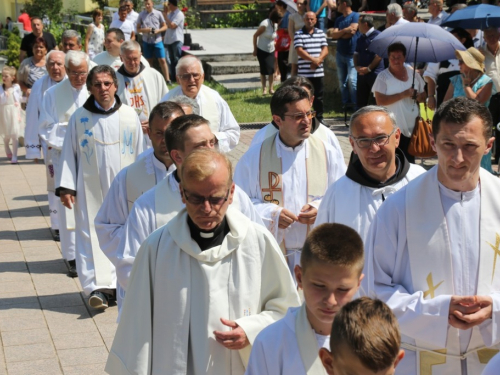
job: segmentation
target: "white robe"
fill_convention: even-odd
[[[296,264],[300,264],[300,252],[308,232],[308,225],[295,222],[285,229],[278,229],[279,218],[282,208],[277,205],[265,202],[262,196],[260,182],[260,161],[261,143],[250,148],[240,159],[235,170],[234,181],[250,197],[266,226],[280,244],[284,239],[291,271]],[[308,156],[308,139],[294,149],[283,145],[277,133],[276,138],[277,155],[282,161],[282,181],[284,200],[283,207],[298,215],[303,206],[308,203],[306,197],[307,193],[306,160]],[[344,160],[335,149],[323,142],[325,147],[327,161],[328,187],[345,174],[346,168]],[[316,197],[309,203],[314,207],[319,208],[322,197]]]
[[[405,177],[401,180],[394,184],[378,189],[361,185],[346,176],[342,177],[329,187],[325,195],[322,200],[314,227],[318,226],[324,223],[338,223],[346,225],[356,230],[365,244],[367,243],[369,234],[369,229],[377,211],[387,198],[406,185],[415,178],[427,170],[415,164],[410,164],[410,167]],[[373,274],[371,262],[365,261],[363,273],[365,274],[359,291],[360,295],[367,295],[369,286],[371,282],[369,279]]]
[[[191,236],[187,221],[187,211],[183,210],[166,225],[154,232],[143,244],[134,265],[121,317],[105,370],[109,374],[216,375],[242,375],[251,349],[250,345],[240,351],[226,349],[214,339],[213,330],[230,330],[219,321],[221,317],[233,320],[244,330],[251,345],[262,329],[282,317],[288,308],[301,304],[278,244],[265,228],[252,222],[242,214],[230,207],[225,215],[230,230],[221,245],[202,251]]]
[[[110,66],[116,71],[121,67],[123,63],[119,55],[115,57],[110,54],[106,51],[103,51],[95,56],[92,60],[92,61],[98,65],[106,65]],[[147,60],[141,54],[141,63],[145,66],[149,68],[151,66],[150,65]]]
[[[210,95],[211,99],[215,100],[220,117],[217,129],[214,130],[211,125],[212,131],[217,138],[220,152],[227,153],[237,146],[240,136],[240,128],[229,107],[226,101],[222,98],[218,92],[204,85],[203,84],[202,88],[206,95]],[[200,108],[200,115],[208,119],[206,99],[199,93],[195,99]],[[161,102],[167,101],[177,96],[184,95],[184,94],[180,85],[173,89],[161,99]]]
[[[86,198],[83,176],[83,169],[79,166],[82,159],[76,126],[78,122],[73,115],[70,119],[62,153],[62,171],[60,179],[56,182],[57,188],[64,188],[76,191],[75,202],[73,209],[75,213],[76,229],[76,254],[78,274],[81,285],[86,294],[101,288],[116,288],[116,283],[115,279],[110,285],[96,285],[95,280],[95,275],[92,248],[90,240],[90,230],[89,221],[96,218],[88,218]],[[113,180],[121,169],[120,156],[120,141],[119,110],[110,115],[93,114],[92,118],[97,124],[93,126],[92,131],[96,140],[95,144],[99,171],[99,179],[103,197],[107,194]],[[135,155],[139,155],[142,151],[143,140],[142,135],[142,129],[138,118],[136,118],[137,126],[133,148]],[[114,266],[112,272],[114,278]]]
[[[447,340],[450,327],[448,323],[449,308],[451,295],[439,295],[430,299],[424,297],[423,290],[414,290],[407,237],[406,203],[406,191],[410,185],[417,183],[423,178],[430,178],[429,182],[433,188],[439,189],[442,207],[437,207],[436,213],[428,212],[429,216],[444,213],[449,235],[453,274],[453,286],[455,294],[465,296],[476,294],[478,284],[479,242],[480,196],[479,187],[471,192],[462,193],[451,191],[438,185],[436,166],[397,192],[380,207],[372,224],[370,241],[367,247],[367,261],[373,261],[374,277],[374,285],[370,287],[378,297],[389,305],[398,319],[403,342],[415,346],[415,340],[428,343],[427,347],[434,346],[445,348],[450,344]],[[490,294],[493,300],[493,309],[492,318],[469,330],[460,331],[459,343],[462,353],[467,346],[473,331],[478,332],[488,348],[500,343],[500,291]],[[405,357],[397,368],[396,374],[412,375],[417,373],[416,356],[415,352],[407,349]],[[462,362],[462,375],[468,374]],[[436,367],[432,374],[442,374]],[[478,370],[467,375],[475,375],[481,372]],[[494,179],[499,186],[500,191],[500,181]],[[435,277],[433,284],[438,283]]]

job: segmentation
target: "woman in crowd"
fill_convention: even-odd
[[[488,107],[490,99],[495,90],[492,79],[484,73],[484,57],[475,47],[471,47],[464,51],[454,51],[458,60],[460,68],[460,74],[455,76],[451,77],[449,86],[445,96],[444,101],[457,97],[464,96],[478,101],[482,104]],[[492,173],[491,160],[491,149],[490,152],[482,158],[481,166]]]
[[[104,25],[102,23],[103,17],[103,13],[101,9],[96,9],[92,14],[93,22],[88,25],[86,34],[85,43],[85,48],[90,59],[93,60],[94,56],[102,52],[104,47],[105,29]]]
[[[28,96],[34,83],[40,78],[47,74],[46,65],[46,60],[45,60],[48,50],[48,45],[44,38],[38,37],[33,45],[33,56],[23,60],[18,70],[17,79],[20,86],[23,91]]]
[[[298,12],[293,14],[289,16],[288,31],[291,40],[289,52],[289,64],[291,64],[291,77],[297,76],[298,70],[298,56],[296,51],[294,47],[294,36],[297,31],[304,27],[304,22],[303,18],[306,11],[307,0],[297,0],[297,6]]]
[[[405,65],[406,55],[406,47],[400,42],[392,43],[388,48],[388,53],[389,67],[381,72],[377,77],[372,88],[376,101],[377,105],[385,106],[394,113],[401,132],[399,147],[404,153],[406,157],[411,163],[415,162],[414,156],[408,154],[408,148],[416,119],[419,113],[418,103],[425,101],[426,97],[424,89],[424,81],[418,73],[415,76],[414,88],[412,88],[414,72],[412,68]]]
[[[253,56],[256,56],[259,62],[261,83],[263,96],[267,94],[266,79],[268,80],[269,91],[270,95],[274,93],[273,84],[274,79],[275,51],[275,42],[277,27],[277,25],[282,18],[276,10],[273,10],[267,19],[263,20],[259,26],[253,37],[253,45],[254,47]]]

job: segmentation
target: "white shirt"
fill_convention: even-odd
[[[115,20],[110,24],[110,28],[118,28],[124,32],[125,38],[126,41],[131,39],[131,34],[135,32],[135,28],[134,24],[130,21],[126,19],[124,20],[126,21],[122,21],[118,19],[119,20]]]
[[[168,28],[165,33],[164,44],[168,45],[180,41],[183,45],[184,41],[184,24],[185,18],[184,13],[177,8],[175,11],[168,13],[167,16],[171,23],[173,23],[178,26],[174,29]]]
[[[137,21],[139,14],[133,10],[127,15],[126,20],[127,20],[132,22],[134,26],[134,32],[136,32],[137,28]],[[119,13],[118,11],[113,14],[112,21],[119,20]]]
[[[446,21],[446,20],[449,16],[449,14],[443,10],[435,17],[431,17],[427,23],[430,24],[438,25],[439,26]]]
[[[499,76],[500,68],[500,43],[499,41],[497,51],[495,55],[492,54],[486,45],[482,48],[480,50],[486,58],[484,62],[485,66],[485,72],[493,81],[496,91],[496,92],[500,92],[500,74]]]
[[[123,63],[119,55],[115,57],[110,54],[106,51],[103,51],[95,56],[92,61],[98,65],[106,65],[110,66],[116,71],[121,67]],[[141,53],[141,63],[147,67],[151,66]]]

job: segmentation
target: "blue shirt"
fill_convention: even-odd
[[[375,53],[368,50],[368,48],[372,41],[376,36],[380,34],[380,31],[374,29],[368,36],[363,34],[360,35],[357,41],[355,50],[358,54],[357,61],[357,65],[363,67],[368,67],[372,62],[375,57]],[[384,69],[383,60],[381,60],[376,68],[372,70],[371,74],[378,74]]]
[[[352,37],[353,38],[345,39],[341,38],[337,40],[337,53],[346,56],[353,56],[356,46],[357,40],[360,34],[358,30]],[[349,26],[353,23],[358,23],[359,19],[359,14],[356,12],[351,12],[348,16],[344,17],[343,15],[337,18],[335,22],[334,28],[340,30],[344,29]]]
[[[323,3],[323,0],[310,0],[310,10],[316,13]],[[326,17],[326,9],[325,7],[317,17]]]

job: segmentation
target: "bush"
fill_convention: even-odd
[[[52,24],[60,23],[61,19],[62,9],[62,0],[27,0],[25,3],[25,8],[30,16],[38,16],[42,18],[46,15]]]
[[[4,56],[8,59],[6,65],[13,66],[17,69],[20,65],[19,60],[19,54],[21,43],[20,33],[18,28],[14,27],[12,32],[7,31],[2,33],[8,37],[7,46],[7,50],[3,51],[2,54]]]

